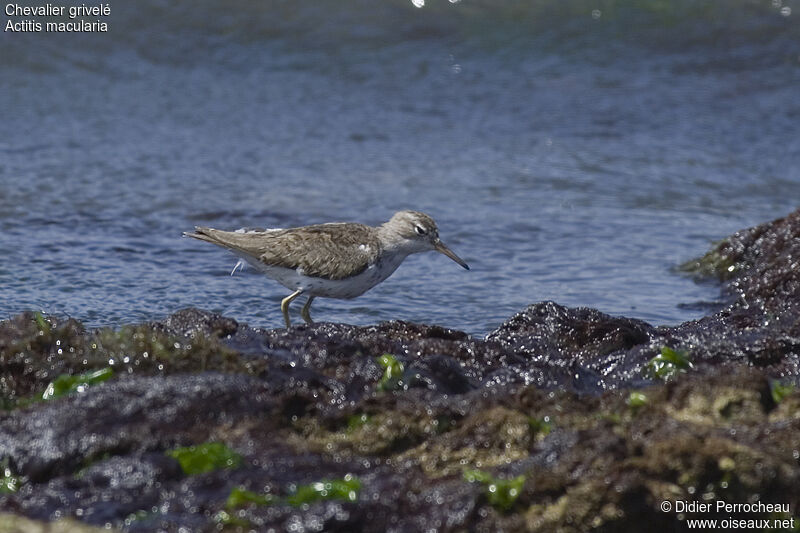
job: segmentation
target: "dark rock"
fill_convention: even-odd
[[[77,395],[0,415],[0,457],[10,458],[10,468],[34,482],[43,482],[57,476],[75,473],[81,466],[107,455],[124,455],[190,444],[208,439],[212,424],[228,423],[246,416],[265,416],[276,408],[276,402],[265,383],[241,375],[201,374],[150,378],[137,378],[102,384]]]
[[[444,355],[433,355],[428,357],[419,359],[409,366],[404,375],[403,380],[410,387],[420,386],[434,390],[444,394],[462,394],[470,390],[477,388],[479,384],[465,375],[461,366],[456,360]]]
[[[218,314],[194,308],[189,308],[178,311],[162,322],[153,324],[158,328],[160,328],[172,335],[190,337],[199,334],[210,337],[224,337],[234,334],[238,329],[239,325],[235,320]]]
[[[653,328],[645,322],[633,319],[613,317],[594,309],[583,308],[571,309],[559,305],[554,302],[543,302],[531,306],[511,318],[487,336],[487,340],[494,340],[518,354],[523,354],[533,357],[545,352],[562,354],[564,359],[581,354],[603,356],[615,351],[629,349],[648,341]]]
[[[61,518],[131,531],[219,531],[222,511],[253,530],[360,531],[588,531],[640,531],[644,524],[657,531],[681,530],[686,522],[658,507],[665,500],[787,503],[793,512],[800,503],[799,431],[800,393],[791,387],[800,381],[800,211],[780,220],[737,233],[685,267],[695,275],[722,279],[723,308],[704,318],[671,327],[653,327],[641,321],[545,302],[529,306],[482,340],[442,327],[395,321],[364,327],[324,323],[264,331],[200,309],[183,309],[159,323],[88,332],[78,321],[25,313],[0,323],[0,473],[17,492],[0,491],[0,529],[11,520],[5,512],[45,521]],[[166,450],[210,441],[221,442],[243,457],[239,466],[188,476]],[[293,507],[288,497],[304,485],[346,478],[362,483],[354,499],[321,499]],[[41,391],[61,374],[80,374],[111,365],[113,379],[53,400],[41,401]],[[683,353],[691,365],[665,382],[645,371],[664,346]],[[273,497],[272,504],[226,509],[227,497],[236,486]],[[520,493],[501,506],[488,488],[518,476],[526,478]],[[400,380],[379,388],[384,372],[377,359],[387,352],[404,366]],[[759,513],[689,516],[689,518],[767,518]],[[466,481],[466,470],[480,470],[495,481]]]

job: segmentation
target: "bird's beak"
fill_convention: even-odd
[[[445,255],[457,263],[465,269],[469,271],[469,266],[443,243],[438,240],[434,246],[435,250]]]

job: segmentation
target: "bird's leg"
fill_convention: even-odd
[[[314,298],[313,294],[308,299],[306,303],[303,307],[301,311],[301,316],[305,321],[306,323],[311,324],[313,323],[309,313],[310,309],[310,305]]]
[[[291,324],[288,311],[289,304],[303,292],[302,289],[299,289],[293,293],[282,300],[281,305],[281,309],[284,316],[285,321],[287,329],[291,327]]]

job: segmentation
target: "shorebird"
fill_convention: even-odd
[[[315,297],[346,299],[355,298],[388,278],[410,254],[431,251],[439,251],[469,271],[469,266],[440,240],[436,223],[429,215],[415,211],[399,211],[388,222],[376,227],[355,223],[330,223],[285,229],[248,230],[226,231],[198,226],[193,233],[186,232],[182,235],[219,245],[240,257],[231,274],[245,262],[294,292],[281,301],[281,308],[287,329],[291,326],[289,304],[302,294],[308,294],[308,299],[300,313],[306,323],[311,323],[310,306]]]

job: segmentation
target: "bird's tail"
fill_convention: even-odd
[[[189,237],[217,245],[233,252],[240,256],[257,257],[261,253],[258,248],[252,240],[255,234],[224,231],[211,228],[197,226],[194,232],[184,232],[183,235]]]

